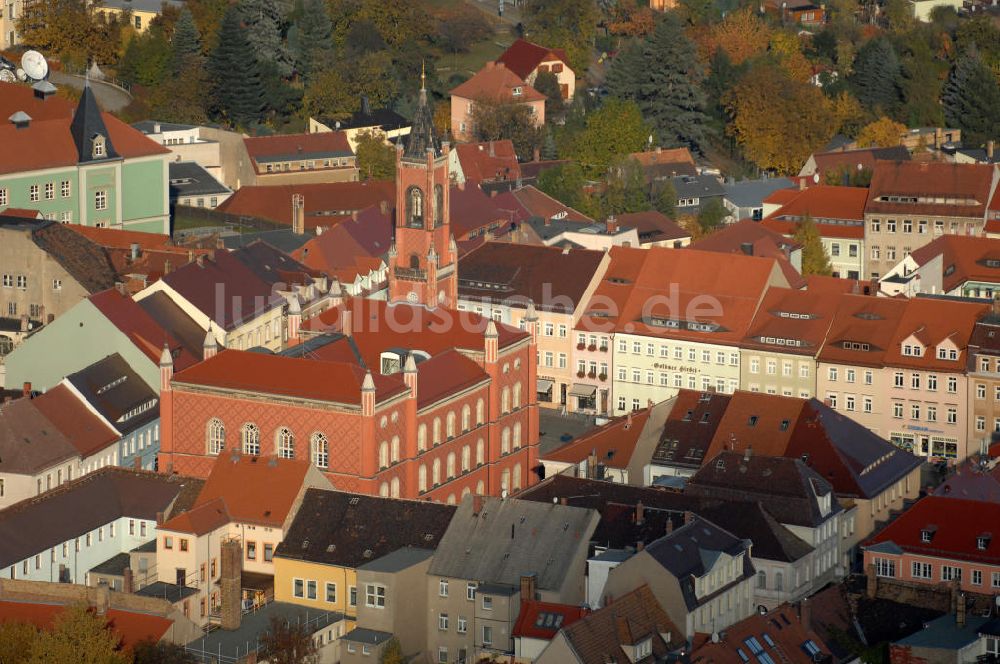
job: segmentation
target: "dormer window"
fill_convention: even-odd
[[[103,158],[106,154],[106,141],[105,137],[99,134],[95,134],[91,140],[92,142],[92,158]]]
[[[652,653],[652,638],[647,638],[635,645],[635,661],[639,661],[644,658],[649,657]]]
[[[977,549],[982,551],[986,550],[989,546],[991,539],[991,534],[985,533],[977,537],[976,540]]]
[[[921,530],[921,542],[925,543],[929,543],[932,541],[938,527],[934,525],[930,525]]]
[[[512,93],[514,97],[521,96],[522,94],[522,87],[518,86],[517,86],[512,89]]]
[[[923,353],[923,349],[920,345],[915,345],[905,344],[902,348],[902,353],[904,356],[921,357]]]

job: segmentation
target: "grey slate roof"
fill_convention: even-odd
[[[130,555],[127,553],[118,553],[107,560],[95,566],[89,570],[89,573],[116,576],[122,576],[125,568],[129,567],[130,561]]]
[[[460,505],[439,545],[429,571],[431,575],[515,586],[519,585],[521,575],[537,573],[537,587],[542,590],[558,590],[563,586],[571,559],[590,539],[600,517],[595,510],[513,499],[480,498],[468,496]]]
[[[239,234],[235,234],[222,237],[223,242],[226,249],[233,250],[247,246],[259,240],[263,241],[284,252],[290,253],[298,249],[315,236],[310,234],[297,234],[290,229],[286,228]]]
[[[420,563],[435,555],[433,550],[411,547],[403,547],[359,567],[358,570],[381,573],[395,573]]]
[[[179,131],[190,130],[196,128],[196,125],[182,124],[166,122],[161,122],[154,120],[143,120],[132,124],[131,126],[144,134],[149,134],[156,133],[156,126],[159,125],[160,132]],[[133,4],[135,0],[120,0],[127,3]],[[159,2],[156,7],[159,8]]]
[[[82,535],[121,517],[132,517],[153,521],[158,512],[165,512],[187,483],[198,480],[143,471],[132,471],[116,467],[107,467],[35,497],[25,500],[0,511],[0,567],[6,567],[69,540]]]
[[[158,395],[128,364],[119,354],[114,353],[80,371],[69,375],[66,379],[80,394],[90,406],[109,422],[120,434],[126,435],[160,417],[156,405]],[[128,416],[131,411],[138,410],[147,407],[145,411]]]
[[[671,178],[671,181],[674,186],[678,198],[703,198],[720,197],[725,195],[725,191],[722,185],[717,178],[711,175],[698,175],[696,176],[680,176]]]
[[[811,553],[814,548],[780,523],[759,503],[731,501],[700,509],[697,513],[730,532],[753,542],[753,559],[781,562],[794,562]]]
[[[393,635],[388,632],[358,627],[352,630],[342,637],[343,640],[370,645],[378,645],[390,639]]]
[[[724,184],[725,198],[734,205],[740,207],[756,207],[762,204],[763,199],[775,191],[795,187],[794,183],[787,178],[762,178],[764,179],[748,180]]]
[[[404,156],[410,159],[425,160],[427,150],[432,148],[437,155],[439,147],[434,136],[433,116],[426,90],[422,85],[419,95],[418,105],[414,117],[410,134],[405,140]]]
[[[189,654],[195,655],[197,661],[207,664],[218,662],[218,655],[222,655],[224,661],[236,661],[240,658],[246,656],[248,645],[251,651],[255,651],[261,637],[269,631],[271,619],[276,618],[295,624],[305,624],[310,635],[344,619],[343,613],[322,611],[307,607],[284,602],[275,601],[266,604],[260,609],[244,614],[239,628],[233,631],[218,629],[205,636],[197,638],[187,644],[190,648],[203,651],[204,655],[188,650]]]
[[[163,599],[174,603],[198,593],[198,589],[193,587],[183,586],[174,583],[170,583],[162,581],[156,581],[137,590],[135,594],[142,596]]]
[[[200,165],[191,161],[169,162],[169,189],[171,198],[205,195],[215,195],[232,193],[230,189],[221,183],[210,174]]]
[[[31,399],[21,398],[0,406],[0,473],[33,474],[58,463],[79,456],[79,451],[35,406]]]
[[[71,136],[77,149],[80,163],[87,163],[120,159],[112,143],[107,128],[104,122],[94,94],[88,83],[84,88],[70,127]],[[105,140],[105,157],[94,158],[91,146],[91,139],[99,133]]]
[[[165,4],[177,8],[183,7],[184,3],[177,0],[102,0],[102,6],[124,9],[130,9],[134,11],[142,11],[160,14],[162,5]]]
[[[948,614],[927,623],[925,628],[896,642],[899,645],[956,651],[969,645],[978,639],[979,630],[989,622],[990,618],[970,614],[966,616],[966,623],[963,627],[956,624],[955,616]]]

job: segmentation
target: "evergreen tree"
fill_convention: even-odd
[[[676,214],[677,192],[671,180],[665,180],[656,195],[654,202],[654,206],[656,210],[669,217],[674,218]]]
[[[955,67],[943,88],[942,99],[946,121],[950,124],[963,130],[963,141],[968,145],[978,145],[996,136],[1000,130],[1000,86],[996,77],[983,62],[979,54],[974,48],[969,48],[957,61]]]
[[[174,73],[179,73],[189,62],[189,58],[200,56],[201,50],[200,34],[189,9],[185,5],[181,10],[175,26],[171,42]]]
[[[870,41],[860,50],[854,63],[854,73],[849,80],[858,100],[870,110],[877,114],[892,114],[899,105],[901,98],[900,82],[901,78],[901,67],[895,49],[886,38],[878,38]]]
[[[646,184],[643,170],[641,166],[635,159],[627,158],[617,162],[611,166],[604,197],[603,211],[606,215],[631,213],[649,210],[651,206],[646,193]]]
[[[541,159],[546,160],[554,160],[558,159],[558,152],[555,140],[551,128],[547,127],[544,134],[540,154]]]
[[[708,234],[714,231],[722,225],[729,214],[719,197],[713,197],[706,204],[701,207],[697,217],[697,222],[703,234]]]
[[[325,0],[303,0],[301,15],[295,26],[295,55],[297,69],[307,80],[311,74],[329,66],[333,59],[332,24]],[[292,41],[290,32],[289,41]]]
[[[240,11],[235,5],[227,11],[219,31],[218,44],[209,61],[209,69],[215,84],[214,97],[221,114],[236,125],[244,125],[259,121],[264,109],[265,90],[261,80],[261,72],[252,47],[241,24]]]
[[[237,6],[245,29],[246,39],[250,44],[258,60],[263,63],[273,63],[277,72],[282,76],[288,76],[292,73],[291,58],[282,40],[282,14],[276,0],[240,0]]]
[[[627,48],[616,58],[608,75],[607,85],[611,94],[619,98],[636,101],[645,119],[655,128],[661,141],[668,146],[686,145],[696,150],[705,140],[705,129],[708,118],[705,113],[705,95],[701,87],[704,76],[694,44],[687,38],[677,17],[669,11],[659,18],[653,33],[637,46]]]
[[[828,276],[832,274],[832,266],[823,246],[819,232],[812,218],[807,215],[799,224],[794,236],[795,241],[802,246],[801,273],[806,276],[811,275]]]

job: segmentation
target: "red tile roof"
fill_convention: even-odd
[[[523,79],[502,63],[487,62],[485,66],[469,79],[450,91],[452,96],[473,100],[478,99],[501,99],[521,103],[544,100],[545,96],[526,83]],[[521,89],[521,95],[514,96],[513,92],[516,87]]]
[[[1000,521],[1000,504],[937,496],[929,496],[920,500],[865,543],[866,548],[884,542],[892,542],[908,553],[932,557],[1000,565],[1000,534],[996,528]],[[986,550],[977,549],[977,538],[984,534],[991,534]],[[933,535],[930,542],[922,542],[922,530],[933,530]]]
[[[563,49],[550,49],[528,41],[524,39],[518,39],[496,60],[500,62],[523,79],[527,78],[541,63],[559,60],[568,68],[568,59]]]
[[[735,254],[746,254],[746,245],[750,247],[751,255],[776,259],[789,285],[794,288],[802,288],[805,284],[804,279],[792,264],[787,253],[800,248],[797,243],[755,221],[744,219],[721,229],[693,243],[690,248],[699,250]]]
[[[511,223],[520,223],[530,216],[514,195],[506,192],[495,196],[488,195],[477,185],[468,185],[464,187],[453,187],[449,194],[451,231],[457,240],[470,238],[475,235],[483,234],[485,230],[493,228],[496,235],[502,235],[508,231]]]
[[[574,209],[565,205],[533,186],[529,185],[512,192],[512,196],[525,208],[530,215],[545,218],[551,218],[557,214],[566,213],[565,220],[593,223],[593,219]]]
[[[954,235],[942,235],[931,242],[913,251],[911,257],[919,267],[938,256],[942,256],[941,265],[944,292],[950,292],[968,281],[974,281],[990,283],[1000,283],[1000,268],[988,266],[987,261],[1000,261],[1000,239]]]
[[[628,467],[640,436],[651,413],[651,408],[644,408],[616,418],[564,446],[543,455],[545,460],[573,464],[585,462],[592,453],[596,455],[598,462],[610,467],[624,469]]]
[[[721,452],[731,448],[734,440],[738,442],[740,451],[752,446],[754,455],[769,456],[784,456],[787,450],[800,415],[807,402],[803,399],[755,392],[738,391],[732,397],[720,421],[713,439],[705,455],[705,460],[711,460]]]
[[[586,607],[538,601],[522,601],[520,611],[512,632],[513,637],[531,638],[543,640],[551,640],[559,630],[572,624],[589,614],[590,610]]]
[[[234,391],[293,397],[331,403],[361,405],[361,387],[365,373],[358,365],[338,362],[320,361],[230,349],[219,352],[216,356],[173,375],[175,384],[201,386]],[[389,398],[406,390],[400,377],[374,374],[377,399]],[[369,366],[380,366],[376,361]]]
[[[507,180],[517,180],[522,176],[512,142],[508,139],[477,143],[461,143],[454,146],[466,180],[472,183],[479,183],[484,181]]]
[[[894,366],[949,372],[965,372],[968,344],[977,320],[990,310],[990,304],[921,297],[906,300],[906,306],[897,326],[896,332],[884,356],[885,363]],[[912,336],[917,337],[926,348],[920,357],[902,355],[903,341]],[[938,359],[935,347],[947,340],[953,342],[958,348],[958,360]]]
[[[261,174],[265,171],[257,163],[262,160],[276,160],[299,161],[305,159],[322,159],[331,155],[350,156],[354,154],[344,131],[293,134],[251,137],[243,138],[248,155],[254,163],[256,171]]]
[[[77,449],[82,457],[86,458],[103,450],[117,441],[121,436],[89,407],[87,403],[80,399],[66,385],[60,384],[34,399],[34,405]]]
[[[118,229],[91,227],[77,224],[66,224],[65,227],[103,247],[117,249],[130,249],[133,244],[137,245],[143,250],[158,249],[166,247],[180,251],[188,251],[174,246],[169,235]]]
[[[350,218],[352,213],[385,203],[391,208],[395,203],[395,187],[392,181],[368,180],[367,181],[266,186],[247,186],[241,188],[219,206],[218,210],[231,214],[250,216],[292,226],[292,196],[296,194],[302,195],[305,208],[305,229],[312,232],[317,226],[334,226]]]
[[[171,518],[159,527],[159,529],[187,533],[195,535],[204,535],[224,526],[234,520],[227,509],[225,500],[221,497],[206,501],[194,507]]]
[[[0,216],[34,219],[42,219],[42,213],[36,210],[21,208],[16,208],[8,207],[0,211]]]
[[[692,237],[690,233],[664,214],[651,209],[651,211],[628,213],[615,216],[621,227],[635,228],[639,235],[641,243],[667,241],[688,238]]]
[[[830,276],[812,275],[805,276],[807,284],[805,290],[817,293],[829,292],[842,293],[863,293],[866,286],[870,289],[870,284],[863,284],[858,280],[839,278]]]
[[[666,164],[688,164],[693,166],[695,162],[688,148],[682,147],[683,148],[665,149],[658,148],[650,151],[633,153],[629,154],[629,157],[636,160],[644,167]]]
[[[753,637],[773,661],[785,664],[813,664],[816,660],[803,646],[810,640],[823,655],[830,655],[829,649],[816,632],[802,624],[797,611],[785,603],[766,614],[755,614],[725,629],[721,639],[716,643],[707,638],[695,638],[695,642],[704,641],[693,649],[690,660],[693,664],[745,664],[744,656],[754,657],[752,649],[744,642]]]
[[[143,642],[159,642],[173,625],[172,621],[162,616],[109,608],[106,615],[108,628],[120,636],[123,647],[131,648]],[[30,624],[40,629],[47,630],[51,628],[58,616],[66,610],[67,605],[5,600],[0,602],[0,622],[18,622]]]
[[[331,277],[337,277],[342,283],[353,283],[355,279],[381,267],[383,260],[391,245],[393,234],[393,215],[391,211],[385,214],[377,207],[370,207],[360,212],[357,219],[349,218],[308,241],[293,253],[293,257],[309,267],[318,270]]]
[[[476,385],[488,383],[490,377],[479,364],[455,350],[449,350],[417,364],[418,382],[417,399],[419,409]]]
[[[994,167],[986,164],[963,164],[939,162],[878,161],[874,170],[866,212],[880,214],[930,215],[984,218],[996,176]],[[944,203],[920,200],[913,204],[879,200],[887,196],[907,196],[922,199],[951,199],[964,201],[960,203]]]
[[[793,236],[798,227],[798,222],[807,216],[813,219],[821,236],[831,238],[864,239],[864,211],[868,196],[868,189],[855,187],[842,187],[823,185],[816,185],[803,190],[779,190],[764,200],[767,204],[782,204],[781,208],[764,219],[762,224],[771,230],[789,236]],[[843,223],[848,221],[857,223],[853,224]]]
[[[856,295],[845,295],[841,299],[825,342],[817,359],[823,362],[851,364],[862,366],[884,366],[885,358],[893,339],[898,324],[906,308],[906,302],[902,300]],[[867,344],[868,350],[845,348],[843,343],[856,343]]]
[[[823,344],[840,300],[840,295],[836,293],[818,293],[814,291],[777,288],[771,288],[767,292],[750,325],[742,346],[750,348],[769,349],[778,352],[815,356]]]

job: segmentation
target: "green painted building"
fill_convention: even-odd
[[[0,115],[9,118],[0,129],[0,208],[39,212],[44,218],[66,223],[169,234],[169,151],[113,116],[100,111],[90,87],[86,87],[77,106],[52,95],[53,87],[44,81],[32,89],[19,84],[0,83]]]

